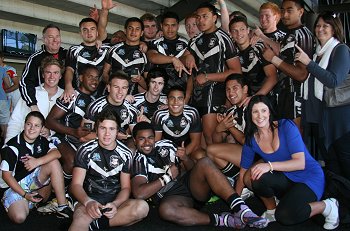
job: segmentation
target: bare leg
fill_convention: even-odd
[[[8,215],[9,219],[15,223],[19,224],[24,222],[29,213],[28,201],[25,200],[25,199],[14,202],[8,209]]]
[[[42,166],[40,172],[39,179],[41,183],[45,182],[49,177],[53,188],[59,205],[67,204],[66,203],[63,173],[61,166],[58,160],[54,160]]]
[[[84,231],[89,230],[89,226],[90,224],[93,220],[87,212],[84,205],[83,205],[79,203],[75,206],[75,208],[73,216],[73,220],[71,226],[69,227],[69,231]]]
[[[173,222],[177,224],[185,226],[202,225],[207,225],[211,222],[208,214],[199,211],[193,208],[193,200],[190,198],[176,195],[172,195],[163,199],[159,207],[159,213],[161,218],[165,220]]]
[[[146,217],[148,213],[149,209],[148,203],[143,200],[137,199],[129,199],[120,206],[117,213],[114,217],[109,220],[110,227],[131,225],[138,222]]]
[[[211,114],[207,114],[202,117],[203,130],[203,134],[206,142],[206,145],[212,144],[213,142],[213,138],[212,138],[215,131],[216,125],[217,127],[217,123],[216,114],[214,113],[209,113]]]
[[[62,155],[60,159],[60,160],[62,163],[62,167],[64,172],[68,174],[72,174],[72,172],[74,164],[74,160],[76,151],[67,143],[62,143],[58,145],[58,148],[60,152]]]
[[[240,166],[242,147],[242,146],[238,144],[221,143],[223,144],[213,144],[208,146],[207,151],[207,156],[221,169],[225,167],[228,163],[228,162],[232,163],[236,166]]]

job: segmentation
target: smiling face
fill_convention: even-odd
[[[232,105],[240,105],[247,96],[248,88],[247,86],[242,87],[242,85],[236,80],[228,80],[226,84],[226,96]]]
[[[258,129],[269,128],[270,124],[269,120],[270,118],[270,111],[267,105],[261,102],[254,104],[252,108],[252,122],[256,125]]]
[[[317,23],[316,22],[315,30],[315,34],[321,45],[324,45],[330,38],[334,36],[334,30],[332,26],[324,21],[323,18],[320,17]]]
[[[42,122],[39,118],[34,116],[30,116],[25,123],[24,128],[24,139],[29,143],[33,143],[37,137],[39,137],[41,131],[43,127],[43,123]]]
[[[195,17],[189,17],[191,18],[187,18],[185,22],[185,28],[187,33],[190,38],[192,38],[198,34],[200,33],[200,32],[197,26],[196,19]]]
[[[177,34],[179,27],[179,25],[175,18],[165,18],[161,26],[162,26],[162,28],[163,34],[166,39],[173,40],[177,38]]]
[[[233,39],[239,47],[240,46],[244,46],[249,45],[249,29],[244,22],[236,22],[232,24],[230,28],[230,33]]]
[[[259,19],[263,32],[268,33],[270,33],[276,30],[278,28],[276,27],[278,20],[278,15],[274,14],[272,10],[270,9],[261,9],[259,15]]]
[[[174,116],[178,116],[182,114],[183,112],[184,107],[185,103],[185,97],[183,92],[178,90],[172,90],[168,95],[168,106],[170,114]]]
[[[142,153],[147,155],[153,152],[155,141],[155,136],[154,132],[150,129],[146,129],[144,130],[140,130],[138,131],[136,136],[135,139],[134,139],[137,150]]]
[[[44,83],[44,88],[49,87],[49,88],[53,88],[58,86],[58,83],[61,77],[61,70],[59,66],[55,65],[49,65],[44,69],[43,73]]]
[[[127,25],[126,30],[126,41],[128,45],[139,45],[141,36],[143,35],[142,27],[140,23],[135,21],[136,22],[131,22]]]
[[[152,40],[156,38],[156,35],[158,30],[157,26],[156,21],[146,20],[144,22],[143,20],[144,28],[144,36],[146,40]]]
[[[99,73],[97,69],[90,68],[86,70],[84,74],[80,75],[80,79],[81,83],[80,88],[84,93],[90,94],[96,91],[98,85],[99,79]]]
[[[45,46],[46,49],[49,53],[54,54],[58,53],[59,50],[61,45],[61,40],[60,31],[56,28],[48,28],[43,36],[43,38]]]
[[[109,102],[114,105],[120,105],[123,103],[128,91],[129,86],[129,82],[128,81],[123,79],[113,78],[107,86],[108,92],[109,92],[108,97]]]
[[[152,95],[155,96],[159,96],[161,93],[164,87],[164,78],[162,77],[159,77],[155,78],[151,78],[149,84],[149,88],[148,92]]]
[[[118,129],[118,126],[116,122],[117,121],[111,120],[106,119],[104,120],[98,124],[97,131],[98,142],[100,146],[108,150],[113,150],[116,146],[116,141]]]

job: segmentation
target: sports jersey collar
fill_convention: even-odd
[[[289,33],[293,33],[295,31],[303,28],[305,26],[302,24],[296,27],[291,29],[287,29]]]

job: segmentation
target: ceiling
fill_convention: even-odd
[[[88,16],[90,9],[95,4],[97,8],[101,8],[100,0],[0,0],[0,29],[10,29],[33,33],[38,35],[39,41],[41,37],[41,31],[43,27],[50,23],[56,24],[61,28],[63,41],[67,46],[77,43],[80,39],[78,34],[78,23],[84,17]],[[140,17],[143,13],[149,12],[158,15],[169,9],[178,12],[181,18],[189,14],[203,1],[201,0],[117,0],[117,6],[111,10],[109,16],[109,21],[107,30],[110,35],[117,30],[122,29],[126,18],[135,16]],[[258,24],[258,10],[260,6],[266,0],[226,0],[229,12],[236,10],[240,10],[247,15],[251,24]],[[185,35],[185,30],[182,24],[179,31],[179,33]]]

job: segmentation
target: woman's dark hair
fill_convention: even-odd
[[[326,23],[331,25],[333,29],[334,33],[333,37],[340,41],[340,42],[344,42],[344,33],[342,24],[339,18],[334,13],[330,12],[321,12],[317,17],[315,21],[313,29],[315,33],[316,26],[320,18],[322,18],[325,22]]]
[[[246,110],[245,114],[245,118],[246,124],[244,131],[246,144],[250,146],[252,145],[252,139],[254,135],[258,130],[255,124],[253,123],[252,118],[252,110],[254,105],[258,103],[262,103],[266,105],[268,108],[270,112],[270,116],[269,120],[270,128],[273,131],[276,126],[273,122],[274,120],[274,110],[270,101],[266,96],[262,95],[256,95],[251,98]]]
[[[24,122],[26,123],[30,117],[35,117],[39,119],[41,122],[43,127],[45,124],[45,118],[42,114],[41,112],[37,111],[32,111],[28,113],[25,118]]]

